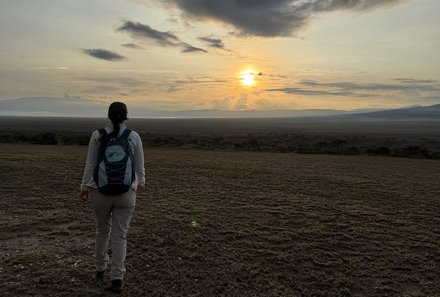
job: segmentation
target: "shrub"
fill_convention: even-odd
[[[428,150],[424,147],[419,145],[409,145],[411,146],[407,146],[402,149],[398,151],[398,156],[401,157],[409,157],[430,158],[430,154]]]
[[[376,155],[380,155],[389,156],[391,152],[391,151],[388,147],[384,146],[381,146],[377,148],[374,152]]]
[[[11,143],[15,142],[12,135],[10,134],[2,134],[0,137],[0,143]]]
[[[38,144],[51,145],[56,145],[58,144],[58,140],[56,135],[57,134],[48,132],[49,133],[45,133],[38,137],[36,137],[36,141],[34,141]]]
[[[353,147],[349,147],[344,150],[344,154],[347,155],[357,155],[361,154],[361,153],[358,147],[352,146]]]

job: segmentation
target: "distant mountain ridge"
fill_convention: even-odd
[[[388,110],[379,109],[379,110],[364,109],[347,111],[348,110],[318,109],[288,110],[222,110],[214,109],[192,110],[172,111],[156,110],[134,105],[129,106],[129,116],[135,118],[260,118],[283,117],[287,118],[318,117],[343,117],[347,119],[386,119],[390,120],[401,119],[440,119],[440,104],[429,106],[417,106],[405,108]],[[100,101],[85,98],[64,96],[66,97],[29,97],[6,100],[0,100],[0,116],[52,116],[75,117],[105,117],[108,103]]]
[[[415,119],[421,119],[440,120],[440,104],[437,104],[429,106],[418,106],[396,109],[379,111],[363,113],[359,114],[358,113],[352,114],[345,116],[350,118],[357,117],[367,119],[372,119],[401,120],[408,119],[406,120]]]
[[[23,98],[20,98],[8,100],[0,100],[0,115],[37,116],[95,116],[99,114],[98,111],[105,110],[106,104],[98,101],[95,101],[78,97],[27,97]]]
[[[7,116],[61,116],[74,117],[78,116],[85,117],[101,117],[105,116],[108,103],[79,97],[69,97],[28,97],[9,100],[0,100],[0,115]],[[129,116],[143,118],[231,118],[276,117],[298,117],[321,116],[330,116],[350,113],[344,110],[320,109],[290,110],[224,110],[214,109],[192,110],[168,111],[151,109],[141,106],[129,105]]]

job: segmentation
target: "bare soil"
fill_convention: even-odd
[[[129,233],[124,296],[431,296],[440,296],[440,182],[440,161],[360,156],[334,156],[258,153],[240,153],[174,149],[146,149],[147,192],[139,197]],[[0,283],[2,296],[106,296],[104,289],[109,283],[97,284],[93,278],[94,218],[90,203],[79,201],[79,186],[87,151],[85,146],[4,145],[0,146]]]

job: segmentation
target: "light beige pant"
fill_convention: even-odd
[[[111,280],[122,279],[126,270],[124,264],[126,256],[127,235],[132,215],[135,208],[136,196],[135,192],[131,188],[128,192],[120,195],[106,195],[101,193],[97,190],[93,190],[91,197],[92,205],[95,213],[96,223],[95,253],[96,267],[96,271],[102,271],[106,269],[109,258],[108,253],[108,245],[111,237],[112,258],[111,261]]]

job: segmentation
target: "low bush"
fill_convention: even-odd
[[[145,146],[158,147],[193,148],[210,150],[233,151],[272,152],[288,153],[311,154],[356,155],[365,154],[383,156],[440,159],[440,139],[413,139],[369,137],[361,135],[355,136],[337,137],[325,135],[308,135],[291,133],[287,134],[278,134],[274,133],[260,134],[234,135],[212,134],[169,134],[165,135],[149,133],[142,133],[141,138]],[[0,131],[0,143],[29,143],[49,145],[88,145],[90,134],[67,132],[50,132],[40,133]]]

